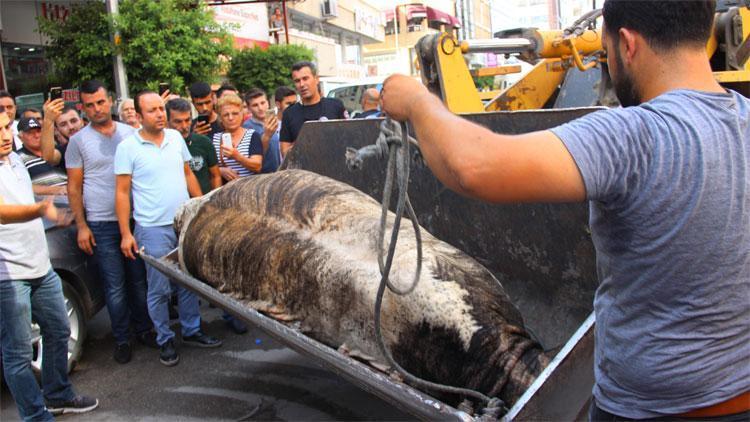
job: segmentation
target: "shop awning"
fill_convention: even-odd
[[[399,15],[404,14],[407,20],[416,19],[422,19],[426,18],[430,21],[436,22],[456,28],[460,28],[460,23],[458,19],[447,13],[437,9],[419,4],[410,4],[406,5],[400,6],[398,8]],[[393,21],[395,14],[395,9],[389,9],[384,11],[385,22]]]
[[[398,7],[399,15],[405,15],[407,20],[414,19],[422,19],[427,18],[427,7],[420,4],[410,4],[408,5],[403,5]],[[395,12],[394,9],[389,9],[384,12],[386,22],[393,20]]]
[[[420,4],[414,4],[412,5],[408,5],[404,6],[407,20],[414,19],[423,19],[428,17],[427,11],[428,7],[426,7]]]
[[[458,28],[460,27],[460,23],[457,18],[454,17],[447,13],[431,7],[426,7],[426,16],[429,21],[440,22],[440,23]]]

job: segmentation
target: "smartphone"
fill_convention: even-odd
[[[269,108],[268,112],[270,116],[277,116],[277,108],[275,107],[271,108]]]
[[[229,133],[223,133],[221,137],[222,141],[222,145],[226,147],[231,148],[233,147],[232,139],[232,135]]]
[[[51,87],[49,91],[49,97],[50,101],[62,98],[62,88],[60,87]]]
[[[158,93],[160,96],[162,95],[170,88],[168,83],[159,83],[158,89]]]
[[[195,120],[195,126],[202,124],[208,124],[209,122],[209,116],[205,115],[198,115]]]

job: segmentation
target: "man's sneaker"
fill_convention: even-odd
[[[216,338],[207,335],[199,331],[195,334],[191,336],[183,336],[182,339],[183,343],[187,345],[204,348],[213,348],[222,346],[222,341]]]
[[[247,326],[241,321],[233,317],[233,318],[230,319],[226,321],[226,325],[236,334],[240,335],[246,333],[248,330]]]
[[[114,352],[114,360],[119,363],[122,364],[128,363],[131,360],[132,354],[131,348],[129,343],[120,344],[116,345]]]
[[[160,348],[156,340],[156,334],[152,331],[148,331],[146,332],[137,334],[136,337],[139,342],[144,345],[150,348],[156,349]]]
[[[160,362],[166,366],[172,366],[176,365],[179,361],[179,356],[176,349],[174,345],[173,339],[169,339],[164,344],[160,346]]]
[[[80,395],[67,402],[61,403],[47,403],[47,409],[51,414],[56,415],[71,413],[85,413],[94,410],[99,404],[97,399]]]

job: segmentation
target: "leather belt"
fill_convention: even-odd
[[[722,402],[706,407],[694,410],[677,415],[676,416],[691,418],[696,418],[713,417],[729,415],[750,411],[750,391],[748,391]]]

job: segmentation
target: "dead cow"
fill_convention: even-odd
[[[373,307],[380,278],[377,257],[380,205],[367,195],[346,184],[307,171],[289,170],[270,175],[258,175],[238,180],[204,197],[192,200],[180,208],[174,224],[180,239],[180,261],[185,271],[254,308],[286,320],[298,320],[308,335],[328,345],[348,352],[382,368],[386,364],[375,343]],[[479,263],[455,248],[423,232],[423,271],[417,288],[409,295],[399,296],[386,291],[383,302],[382,325],[384,339],[397,362],[412,373],[431,381],[474,389],[513,404],[549,362],[538,344],[531,340],[524,327],[522,318],[495,277]],[[416,252],[414,235],[409,224],[402,224],[390,280],[402,289],[411,284],[415,268]]]

